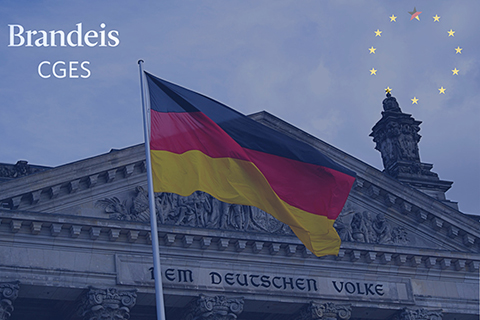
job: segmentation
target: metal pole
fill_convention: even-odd
[[[148,113],[145,101],[145,89],[143,83],[144,75],[142,63],[145,61],[140,60],[138,61],[140,73],[141,95],[143,112],[144,134],[146,157],[146,162],[148,181],[148,192],[150,212],[151,232],[153,255],[154,269],[153,271],[155,283],[157,320],[166,320],[165,315],[162,281],[159,246],[156,211],[155,206],[155,198],[153,186],[151,161],[150,150],[150,144]]]

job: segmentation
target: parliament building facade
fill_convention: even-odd
[[[460,212],[456,203],[446,199],[445,194],[453,182],[441,180],[429,164],[420,162],[418,145],[420,121],[402,112],[396,100],[388,94],[383,103],[382,117],[373,127],[371,135],[384,163],[384,170],[380,171],[266,112],[250,115],[254,120],[313,146],[335,161],[357,173],[357,178],[344,208],[334,225],[342,241],[339,256],[315,257],[295,236],[289,228],[266,213],[253,207],[223,203],[201,191],[186,197],[165,193],[155,194],[166,318],[170,320],[255,320],[374,319],[479,320],[480,217]],[[24,161],[0,165],[0,320],[45,320],[156,319],[153,267],[144,145],[138,145],[53,168],[31,165]]]

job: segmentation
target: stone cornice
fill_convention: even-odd
[[[140,145],[127,150],[129,157],[122,156],[120,161],[114,166],[110,165],[106,168],[98,164],[105,157],[110,158],[110,163],[114,162],[111,158],[110,153],[93,159],[95,161],[86,165],[82,161],[72,164],[74,170],[66,170],[69,166],[61,167],[37,174],[38,175],[53,175],[52,179],[57,178],[56,186],[48,186],[49,177],[40,177],[29,184],[25,179],[33,179],[32,175],[1,184],[2,190],[3,206],[12,209],[31,208],[35,206],[63,196],[70,196],[74,193],[79,193],[83,190],[101,187],[114,181],[129,178],[133,175],[145,175],[145,164],[143,160],[143,149]],[[393,209],[414,220],[418,223],[427,226],[440,233],[442,232],[471,250],[477,251],[480,243],[480,231],[472,220],[453,209],[421,193],[414,189],[380,173],[379,177],[375,174],[380,172],[371,172],[366,175],[359,175],[355,184],[352,195],[359,195],[368,198],[380,207]],[[15,194],[13,189],[25,187],[20,195],[10,198],[4,198],[10,194]],[[77,166],[85,169],[79,172],[91,174],[81,176],[74,174],[78,170]],[[111,154],[117,155],[124,154],[120,151]],[[93,173],[89,168],[95,168],[98,170]],[[34,189],[43,185],[43,189]],[[59,170],[58,175],[54,173]]]
[[[479,270],[480,254],[411,248],[361,243],[343,243],[338,256],[315,257],[306,249],[296,237],[264,234],[254,234],[246,232],[217,230],[159,225],[160,245],[167,250],[171,249],[175,251],[182,248],[191,255],[198,254],[199,250],[204,255],[210,252],[215,256],[221,251],[235,255],[242,254],[251,255],[256,259],[281,259],[283,263],[294,264],[301,260],[302,265],[316,265],[323,262],[334,261],[337,267],[341,264],[348,268],[353,262],[357,268],[371,268],[374,264],[381,268],[389,268],[393,266],[403,267],[406,273],[424,269],[430,272],[463,272],[475,274]],[[4,210],[0,210],[0,239],[7,240],[10,234],[15,234],[16,241],[41,243],[40,238],[54,237],[57,244],[63,241],[74,247],[77,240],[80,247],[84,247],[87,241],[100,241],[96,247],[106,250],[127,244],[133,245],[151,245],[150,227],[148,223],[121,221],[114,221],[107,219],[98,219],[65,215]],[[149,252],[149,246],[145,246],[141,251]],[[284,259],[289,256],[293,259]]]
[[[2,208],[18,209],[28,207],[66,195],[70,196],[75,193],[80,191],[99,187],[117,180],[128,178],[135,174],[140,174],[144,176],[146,172],[145,168],[144,151],[143,145],[138,145],[118,151],[114,151],[107,154],[58,167],[47,171],[5,182],[0,184],[0,202]]]
[[[421,193],[406,185],[403,185],[397,182],[390,184],[379,184],[378,181],[372,182],[370,178],[358,177],[354,186],[355,193],[370,198],[374,205],[399,212],[399,218],[403,216],[415,222],[434,231],[438,234],[442,234],[455,241],[459,242],[462,246],[478,252],[480,245],[480,224],[475,222],[470,218],[440,202],[433,199]]]

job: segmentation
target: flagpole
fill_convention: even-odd
[[[162,281],[160,258],[158,233],[157,226],[157,221],[155,205],[155,198],[153,186],[151,161],[150,150],[150,142],[148,114],[145,99],[145,90],[143,82],[144,77],[143,66],[142,67],[143,60],[138,60],[140,75],[141,95],[143,112],[144,134],[146,158],[146,162],[148,181],[148,193],[150,213],[151,233],[153,256],[154,269],[153,272],[155,283],[156,306],[157,316],[157,320],[166,320],[165,315]]]

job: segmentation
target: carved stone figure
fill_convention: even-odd
[[[395,112],[402,112],[397,101],[395,97],[392,97],[390,93],[387,93],[387,98],[384,99],[383,102],[382,101],[384,111]]]
[[[209,228],[213,228],[216,226],[220,225],[220,217],[224,215],[225,207],[226,207],[226,203],[222,202],[215,198],[211,197],[210,201],[211,205],[211,210],[206,213],[205,218],[205,226]]]
[[[357,242],[367,242],[367,228],[364,220],[364,216],[360,213],[355,213],[351,223],[352,235],[353,240]]]
[[[373,227],[373,220],[369,211],[363,211],[362,214],[365,225],[365,230],[366,228],[365,235],[365,239],[367,243],[378,243],[376,233]]]
[[[196,221],[195,216],[196,218],[195,202],[194,195],[189,197],[178,197],[177,201],[178,215],[177,222],[174,224],[179,225],[184,225],[195,226]]]
[[[12,179],[32,174],[37,172],[41,172],[49,169],[48,167],[34,166],[29,165],[27,161],[23,160],[19,160],[15,165],[4,164],[0,164],[0,178],[7,178]]]
[[[237,298],[233,299],[222,296],[207,296],[202,293],[199,297],[194,299],[187,307],[187,311],[184,317],[184,320],[232,320],[237,319],[238,315],[243,311],[243,305],[244,303],[243,298]]]
[[[343,221],[343,217],[339,216],[334,223],[334,227],[336,230],[339,236],[342,241],[346,241],[348,242],[353,241],[352,234],[352,232],[350,224],[346,223]]]
[[[228,212],[230,224],[237,230],[246,230],[248,229],[249,219],[249,211],[247,206],[240,205],[234,204],[230,204],[229,207]]]
[[[406,244],[410,242],[408,238],[408,235],[406,230],[402,227],[397,227],[393,229],[392,234],[392,242],[396,244]]]
[[[378,243],[386,243],[391,242],[392,235],[391,234],[391,228],[390,224],[386,221],[385,217],[382,213],[378,213],[376,217],[372,224],[372,227],[376,234],[377,242]]]
[[[135,216],[131,216],[126,204],[126,200],[122,201],[116,197],[106,198],[102,200],[97,201],[95,205],[98,206],[103,206],[106,213],[110,214],[110,218],[120,220],[136,220]]]
[[[150,216],[150,212],[148,200],[148,192],[142,187],[137,185],[136,189],[136,193],[137,193],[133,201],[132,207],[130,211],[135,215],[135,218],[131,220],[144,221],[142,220],[148,221]]]

